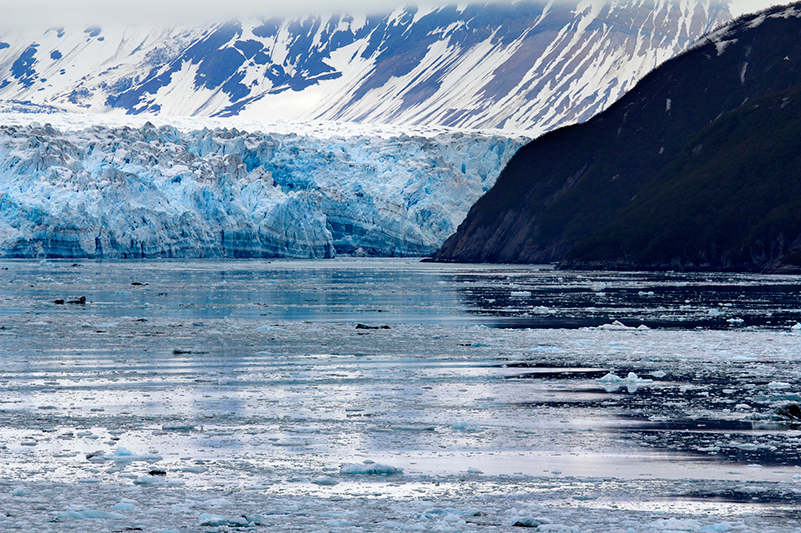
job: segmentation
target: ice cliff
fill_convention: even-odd
[[[344,255],[418,256],[433,253],[456,228],[476,199],[493,184],[503,166],[524,140],[472,132],[443,131],[432,136],[402,134],[383,136],[361,133],[331,136],[284,133],[250,133],[232,128],[183,131],[172,126],[108,127],[96,125],[71,132],[36,124],[0,127],[0,257],[79,257],[130,258],[153,257],[267,257],[322,258]]]

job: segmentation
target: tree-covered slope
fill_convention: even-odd
[[[577,243],[566,256],[563,266],[614,268],[652,268],[781,269],[801,265],[799,249],[801,230],[801,86],[752,101],[721,117],[695,137],[655,181],[643,188],[634,200],[609,224],[584,241]]]
[[[474,205],[463,224],[444,244],[437,257],[442,260],[506,262],[564,262],[567,266],[709,268],[761,269],[792,249],[801,231],[772,225],[764,218],[792,202],[795,191],[790,185],[795,167],[792,160],[794,90],[801,82],[801,6],[797,4],[745,17],[703,39],[688,51],[653,71],[617,103],[588,122],[548,133],[523,148],[508,164],[494,187]],[[755,206],[741,197],[760,197],[764,215],[758,209],[738,210],[737,205]],[[753,239],[753,245],[737,244],[729,235],[736,232],[740,239]],[[758,184],[759,192],[749,190],[744,183]],[[783,189],[785,194],[773,195],[768,190]],[[727,226],[726,216],[737,222]]]

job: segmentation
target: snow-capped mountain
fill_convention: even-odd
[[[524,140],[478,133],[412,131],[392,136],[369,128],[337,134],[248,133],[234,129],[204,129],[186,133],[171,126],[111,127],[95,125],[72,132],[36,124],[0,126],[0,257],[269,257],[324,258],[339,255],[417,256],[431,254],[452,233],[476,199],[492,185],[503,167]]]
[[[567,123],[584,121],[619,98],[643,75],[690,44],[696,38],[730,18],[727,0],[569,0],[562,2],[530,2],[477,4],[431,8],[404,7],[382,16],[319,16],[300,18],[231,21],[223,24],[191,27],[123,27],[57,28],[0,33],[0,104],[98,113],[113,110],[130,114],[150,113],[165,116],[240,116],[258,119],[332,120],[370,123],[526,130],[535,135]]]

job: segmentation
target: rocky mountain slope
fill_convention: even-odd
[[[404,7],[389,14],[370,16],[320,16],[290,19],[244,20],[197,27],[131,27],[52,28],[45,31],[22,30],[0,34],[0,108],[65,110],[87,112],[153,113],[162,116],[204,116],[337,121],[528,130],[533,136],[563,124],[584,121],[619,98],[642,76],[712,28],[731,18],[725,0],[637,0],[623,3],[600,0],[568,0],[564,2],[530,2],[475,4],[434,8]]]
[[[801,200],[799,93],[801,85],[801,3],[744,17],[702,39],[687,52],[656,69],[611,108],[586,123],[550,132],[520,150],[505,169],[494,187],[475,204],[455,235],[449,237],[437,256],[442,260],[516,262],[562,262],[563,266],[578,268],[653,268],[771,270],[794,269],[801,264],[801,218],[798,214]]]

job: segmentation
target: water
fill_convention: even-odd
[[[232,528],[302,531],[506,531],[539,521],[550,531],[799,531],[801,413],[791,407],[801,399],[798,359],[801,283],[797,277],[724,274],[565,273],[545,267],[444,265],[402,260],[339,260],[320,262],[50,262],[8,261],[0,263],[0,531],[135,530],[223,531]],[[376,469],[383,474],[347,474],[349,465]]]

